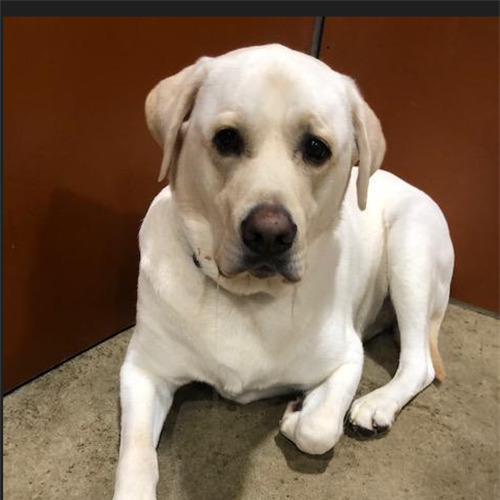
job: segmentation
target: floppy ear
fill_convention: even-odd
[[[162,181],[170,171],[169,179],[173,181],[173,173],[181,145],[180,128],[192,109],[196,95],[205,77],[206,71],[206,63],[209,58],[203,57],[194,64],[184,69],[175,75],[160,81],[148,94],[145,105],[146,120],[150,132],[163,149],[163,157],[158,182]]]
[[[362,97],[354,82],[350,79],[349,92],[351,99],[352,113],[355,137],[357,148],[357,157],[353,159],[353,164],[358,164],[357,192],[359,209],[364,210],[366,207],[369,178],[381,165],[386,151],[386,143],[379,120],[373,111]]]

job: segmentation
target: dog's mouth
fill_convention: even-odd
[[[273,263],[266,263],[268,262],[256,265],[248,269],[249,274],[259,279],[265,279],[270,278],[274,276],[281,275],[286,282],[292,283],[296,283],[300,281],[300,278],[294,270],[292,266],[284,265],[286,266],[278,266]]]
[[[219,265],[219,271],[222,276],[229,279],[235,278],[240,275],[246,272],[259,279],[267,279],[279,275],[283,277],[286,282],[293,283],[298,283],[301,279],[295,270],[295,266],[290,264],[288,260],[280,259],[269,259],[263,260],[248,256],[243,259],[243,263],[232,272],[224,271]]]
[[[268,278],[277,274],[277,270],[272,266],[268,264],[262,264],[250,269],[249,268],[249,273],[254,276],[260,279],[263,279]]]

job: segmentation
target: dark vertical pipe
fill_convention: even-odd
[[[310,54],[311,55],[317,58],[319,58],[320,51],[324,25],[324,17],[315,17],[313,30],[313,34],[311,47]]]

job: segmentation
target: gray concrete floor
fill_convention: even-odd
[[[264,499],[413,500],[492,500],[499,497],[500,458],[499,453],[499,395],[500,341],[498,320],[452,305],[449,309],[440,335],[440,345],[448,370],[448,379],[439,387],[432,385],[405,408],[387,436],[377,440],[361,441],[343,436],[333,452],[320,457],[306,456],[278,434],[278,423],[287,401],[281,397],[240,407],[217,397],[209,387],[194,384],[179,391],[167,420],[159,448],[160,481],[157,499],[194,500]],[[39,378],[4,398],[4,498],[8,500],[42,500],[111,499],[118,448],[119,428],[118,371],[131,333],[126,331]],[[397,350],[391,336],[385,333],[368,344],[364,376],[359,392],[364,393],[388,381],[396,366]]]

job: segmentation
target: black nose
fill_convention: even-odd
[[[254,208],[241,224],[241,233],[244,244],[253,252],[261,256],[275,256],[283,253],[291,247],[296,235],[297,227],[286,210],[282,206],[266,204]]]

